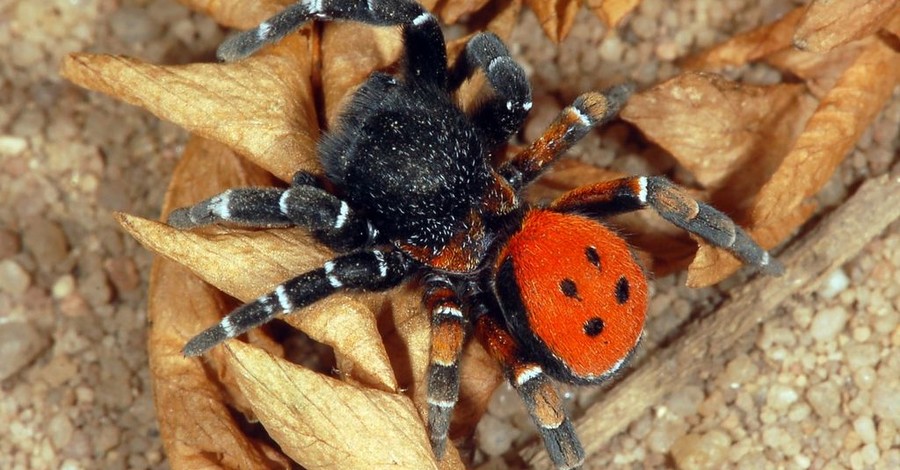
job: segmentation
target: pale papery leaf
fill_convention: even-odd
[[[292,35],[276,45],[265,49],[252,57],[235,63],[162,66],[145,63],[135,59],[107,55],[71,54],[64,61],[61,72],[66,78],[83,87],[108,94],[127,102],[144,108],[162,118],[173,122],[198,135],[223,143],[283,180],[289,180],[297,170],[316,170],[320,167],[314,151],[318,128],[310,82],[310,64],[307,39],[300,35]]]
[[[614,28],[618,26],[622,19],[636,8],[640,4],[641,0],[584,0],[585,5],[590,10],[608,26]]]
[[[449,0],[441,8],[439,14],[441,21],[445,24],[453,24],[459,21],[461,17],[471,14],[481,9],[491,1],[489,0]]]
[[[622,118],[638,127],[645,136],[666,150],[706,188],[712,191],[712,200],[717,206],[735,215],[748,206],[761,187],[771,176],[797,137],[807,119],[815,108],[816,102],[801,84],[781,84],[758,86],[736,83],[714,74],[688,72],[632,97],[620,114]]]
[[[276,285],[299,274],[321,266],[329,257],[327,251],[321,248],[301,229],[269,229],[264,231],[216,230],[181,231],[160,223],[120,213],[117,218],[122,226],[139,242],[156,253],[178,262],[190,269],[201,278],[232,296],[246,302],[271,291]],[[306,333],[315,340],[329,345],[355,364],[356,377],[388,390],[395,390],[397,386],[384,347],[378,334],[373,312],[353,299],[356,294],[340,293],[282,318]]]
[[[151,325],[148,338],[150,369],[153,379],[153,391],[161,438],[164,444],[168,461],[173,468],[292,468],[291,462],[277,450],[267,444],[246,435],[242,424],[235,419],[229,404],[231,398],[218,383],[211,381],[206,368],[201,361],[185,359],[179,351],[194,327],[201,328],[206,321],[215,322],[228,304],[221,293],[200,280],[186,269],[169,260],[156,259],[151,275],[151,287],[148,293]]]
[[[280,451],[245,434],[242,423],[235,420],[232,407],[249,413],[249,406],[236,388],[215,381],[213,377],[227,374],[215,359],[207,363],[183,358],[181,347],[196,332],[215,322],[235,305],[223,294],[197,277],[185,268],[169,260],[156,259],[151,273],[148,306],[149,325],[148,350],[155,402],[161,435],[169,462],[175,468],[256,468],[261,467],[290,468],[291,463]],[[195,138],[190,141],[167,193],[164,212],[235,185],[263,185],[272,183],[272,176],[229,152],[221,145]],[[272,351],[279,352],[279,347],[258,337],[257,344],[264,344]],[[202,172],[203,178],[194,177]]]
[[[372,72],[386,69],[399,60],[402,49],[402,38],[398,28],[377,27],[356,23],[327,23],[322,26],[321,47],[320,83],[325,109],[325,116],[330,129],[336,125],[335,119],[343,110],[347,99]]]
[[[545,34],[554,42],[558,43],[567,36],[574,22],[575,15],[581,6],[579,0],[525,0],[525,4],[534,11]]]
[[[825,96],[843,72],[859,55],[869,42],[878,40],[874,37],[868,37],[863,39],[851,42],[835,48],[826,53],[807,52],[792,48],[779,51],[764,58],[765,62],[782,71],[804,80],[811,93],[818,98]]]
[[[362,388],[328,377],[295,365],[238,341],[227,344],[231,368],[236,369],[239,384],[254,405],[257,416],[270,435],[291,458],[307,468],[384,468],[437,469],[425,427],[413,402],[405,395]]]
[[[824,0],[813,0],[809,5],[794,34],[793,43],[796,48],[806,51],[824,53],[852,41],[871,35],[888,23],[892,17],[900,12],[900,0],[844,0],[840,1]]]
[[[839,164],[849,152],[886,102],[895,87],[900,81],[900,64],[892,47],[881,39],[870,43],[840,77],[835,85],[821,101],[792,148],[772,177],[761,190],[752,210],[750,233],[765,247],[770,248],[772,234],[787,236],[789,229],[796,227],[812,213],[806,200],[815,194],[825,185]],[[739,267],[736,262],[717,264],[714,274],[705,266],[691,266],[688,275],[689,285],[704,285],[724,278]],[[807,216],[798,221],[798,214]]]
[[[290,0],[256,0],[252,1],[242,0],[179,0],[179,2],[191,9],[205,14],[213,19],[218,23],[225,26],[242,29],[249,29],[275,14],[294,2]]]
[[[778,20],[745,33],[737,34],[726,41],[707,50],[683,60],[682,67],[686,70],[713,70],[728,66],[740,66],[750,62],[755,61],[779,51],[791,48],[793,36],[796,28],[803,16],[806,7],[799,7],[786,14]]]

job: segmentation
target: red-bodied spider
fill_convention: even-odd
[[[583,94],[561,112],[542,137],[496,169],[491,166],[489,154],[519,130],[532,103],[530,86],[521,67],[510,57],[504,44],[490,32],[474,36],[452,66],[448,67],[444,39],[436,18],[418,4],[407,0],[303,0],[257,26],[226,41],[218,51],[223,60],[237,60],[289,34],[310,20],[351,20],[376,25],[400,25],[405,46],[402,77],[374,72],[352,97],[335,130],[324,136],[317,148],[329,185],[309,173],[298,172],[289,188],[236,188],[171,214],[168,223],[183,230],[220,221],[256,227],[299,226],[308,228],[322,243],[345,254],[277,286],[271,292],[239,308],[188,342],[183,353],[194,357],[281,314],[290,314],[341,289],[385,290],[417,274],[425,281],[424,303],[432,315],[432,341],[427,386],[428,422],[435,456],[444,455],[451,415],[458,398],[460,355],[471,323],[476,337],[502,365],[534,421],[557,468],[578,468],[585,455],[550,379],[577,384],[596,384],[614,376],[629,360],[641,339],[647,306],[647,278],[627,243],[599,221],[605,217],[650,207],[667,220],[773,275],[782,267],[721,212],[693,199],[661,176],[637,176],[599,183],[568,192],[544,208],[522,202],[519,192],[593,127],[612,119],[631,92],[627,86]],[[454,104],[453,93],[478,69],[482,69],[495,93],[467,115]]]

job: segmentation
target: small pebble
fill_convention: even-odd
[[[28,323],[13,321],[0,323],[0,359],[0,381],[4,380],[16,373],[28,364],[50,344],[50,337]]]
[[[767,405],[777,411],[784,411],[798,399],[798,394],[793,388],[780,384],[774,384],[769,389],[767,395]]]
[[[828,341],[834,339],[840,331],[842,331],[846,323],[848,316],[847,311],[842,307],[831,307],[822,310],[815,315],[810,326],[810,333],[813,338],[819,341]]]
[[[837,385],[830,381],[824,381],[809,388],[806,394],[806,398],[816,413],[823,418],[830,418],[838,413],[841,403],[840,391]]]
[[[847,289],[850,283],[850,279],[844,271],[843,269],[838,268],[830,273],[822,284],[821,284],[818,292],[820,296],[826,299],[831,299]]]
[[[31,284],[31,275],[18,263],[12,259],[0,260],[0,291],[6,292],[15,296],[23,296]]]
[[[478,442],[478,448],[489,456],[500,456],[509,450],[513,442],[518,436],[521,431],[512,426],[505,421],[504,422],[489,414],[485,414],[479,422],[476,429],[476,438]]]

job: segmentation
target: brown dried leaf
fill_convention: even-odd
[[[739,66],[791,47],[794,33],[805,11],[805,6],[793,10],[775,22],[765,25],[748,32],[736,35],[727,41],[697,55],[688,58],[681,64],[685,70],[710,70],[717,69],[727,66]]]
[[[751,235],[767,248],[779,241],[808,217],[811,211],[805,200],[818,192],[831,176],[837,166],[854,146],[865,128],[869,125],[890,96],[894,87],[900,82],[900,64],[894,50],[881,39],[869,44],[823,99],[781,165],[762,189],[751,214]],[[689,268],[688,284],[696,286],[708,285],[722,279],[738,268],[737,261],[718,263],[713,270],[704,264]],[[715,259],[717,255],[703,253],[703,260]],[[704,246],[701,251],[712,250]]]
[[[445,3],[440,10],[440,18],[444,24],[453,24],[459,21],[461,17],[475,12],[481,9],[491,1],[489,0],[451,0]]]
[[[291,467],[289,460],[277,450],[262,442],[247,436],[227,404],[232,402],[240,409],[249,409],[242,398],[235,395],[230,388],[211,380],[210,366],[218,376],[224,373],[216,364],[184,359],[180,349],[194,333],[215,322],[233,306],[223,294],[198,278],[183,267],[169,260],[157,259],[151,272],[148,310],[150,325],[148,346],[156,409],[167,457],[174,468],[225,467],[232,468]],[[167,196],[166,208],[187,204],[207,194],[237,185],[270,184],[271,176],[227,151],[213,153],[208,150],[225,149],[220,145],[194,138],[188,146]],[[204,178],[194,177],[200,169],[204,172]]]
[[[70,54],[62,65],[62,75],[83,87],[102,92],[146,109],[160,117],[176,123],[198,135],[224,143],[280,178],[287,181],[299,169],[315,170],[320,166],[314,153],[318,129],[311,89],[307,39],[298,35],[294,35],[246,60],[225,64],[193,64],[181,66],[159,66],[124,57],[88,54]]]
[[[254,27],[262,21],[277,13],[293,2],[289,0],[260,0],[249,2],[245,0],[178,0],[189,8],[207,15],[214,19],[219,24],[230,27],[242,29],[248,29]]]
[[[253,405],[257,416],[272,437],[291,458],[307,468],[396,468],[437,469],[424,424],[411,400],[406,395],[360,388],[297,366],[258,349],[239,342],[232,342],[227,345],[229,366],[235,370],[238,383]]]
[[[570,30],[574,21],[575,15],[580,7],[580,3],[575,0],[525,0],[526,5],[533,10],[537,17],[545,34],[553,41],[557,43],[566,37]]]
[[[804,85],[780,84],[768,86],[745,85],[729,81],[718,75],[699,73],[685,73],[632,97],[621,113],[621,117],[637,126],[648,138],[667,150],[706,188],[713,192],[712,198],[719,207],[732,212],[745,208],[775,170],[793,143],[815,106],[815,100],[807,94]]]
[[[808,7],[795,32],[793,43],[796,48],[806,51],[824,53],[849,42],[871,35],[886,24],[895,15],[900,11],[900,0],[844,0],[840,1],[824,0],[813,0]]]
[[[609,27],[617,27],[621,20],[638,6],[641,0],[585,0],[584,3],[589,9]]]
[[[129,233],[147,248],[187,267],[201,278],[225,292],[246,302],[272,290],[275,285],[301,273],[322,265],[328,259],[327,252],[323,250],[300,229],[274,229],[252,232],[235,230],[181,231],[160,223],[124,214],[118,216],[118,220]],[[377,331],[373,312],[350,294],[338,294],[283,319],[305,332],[317,341],[330,345],[353,362],[358,378],[388,390],[396,390],[397,386],[383,345]]]

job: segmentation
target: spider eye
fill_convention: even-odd
[[[616,299],[619,304],[623,304],[629,300],[630,294],[630,288],[629,281],[623,276],[618,279],[616,286],[616,292],[615,290]]]
[[[585,334],[590,337],[595,337],[599,335],[603,330],[605,325],[602,319],[598,317],[593,318],[585,322],[583,329]]]

